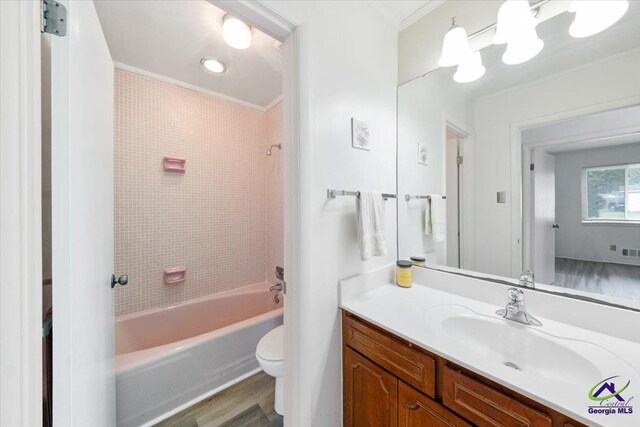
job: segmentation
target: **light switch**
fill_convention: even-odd
[[[497,203],[501,203],[502,204],[506,203],[506,192],[504,191],[499,191],[501,192],[497,192]]]

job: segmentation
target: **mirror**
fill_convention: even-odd
[[[400,259],[425,258],[427,267],[526,285],[527,277],[521,273],[529,269],[535,273],[536,289],[640,309],[640,30],[640,2],[632,2],[626,14],[611,27],[591,37],[575,38],[568,33],[576,14],[566,11],[567,2],[547,2],[565,5],[563,10],[537,12],[543,18],[534,29],[545,44],[538,56],[516,66],[503,63],[505,46],[487,43],[479,50],[486,72],[481,78],[465,84],[454,81],[457,66],[437,68],[398,87],[398,253]]]

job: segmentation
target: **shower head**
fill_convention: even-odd
[[[281,144],[274,144],[270,146],[266,153],[267,156],[271,156],[272,154],[272,148],[275,147],[279,149],[280,151],[281,147]]]

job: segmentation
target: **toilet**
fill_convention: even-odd
[[[279,415],[283,415],[283,385],[284,361],[283,326],[281,325],[268,332],[259,342],[256,351],[256,357],[262,369],[268,374],[276,378],[275,391],[275,400],[274,409]]]

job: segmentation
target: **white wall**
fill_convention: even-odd
[[[291,426],[341,426],[341,339],[338,303],[338,283],[340,279],[368,271],[396,260],[396,224],[395,201],[386,201],[386,235],[389,246],[388,256],[361,262],[356,241],[354,197],[326,200],[326,188],[395,192],[395,157],[397,61],[397,26],[384,13],[366,2],[351,1],[335,2],[308,1],[304,2],[268,1],[268,5],[293,21],[302,24],[299,29],[300,131],[299,222],[303,228],[300,238],[300,280],[288,286],[296,287],[299,295],[299,324],[293,326],[300,330],[299,353],[296,381],[297,417],[285,420]],[[354,116],[370,124],[373,147],[370,152],[351,148],[350,118]]]
[[[518,207],[520,190],[511,186],[512,150],[512,129],[520,124],[552,122],[564,118],[586,114],[586,110],[606,110],[616,106],[636,104],[640,95],[637,72],[640,67],[640,54],[637,50],[625,55],[621,55],[570,70],[501,92],[477,99],[475,106],[475,194],[476,266],[478,271],[503,276],[510,276],[518,273],[512,272],[512,254],[512,245],[520,236],[512,231],[512,206]],[[507,191],[507,204],[496,204],[497,191]]]
[[[469,113],[465,86],[454,82],[451,76],[453,69],[438,69],[424,77],[400,86],[398,90],[398,189],[399,197],[398,202],[399,258],[408,260],[410,256],[426,256],[428,262],[447,263],[445,242],[434,243],[432,237],[425,235],[425,210],[428,200],[412,200],[407,203],[404,199],[405,194],[417,195],[446,194],[445,180],[446,140],[446,120],[452,121],[468,129],[473,129],[473,116]],[[427,165],[418,163],[418,143],[427,144],[428,160]]]
[[[622,248],[640,248],[640,226],[636,225],[606,224],[582,224],[582,214],[581,185],[582,180],[583,168],[621,164],[640,163],[640,143],[612,147],[608,147],[559,153],[555,155],[556,177],[556,222],[561,226],[556,231],[556,256],[575,259],[635,264],[640,265],[640,257],[623,257],[621,253]],[[617,245],[617,251],[610,251],[609,245]]]

